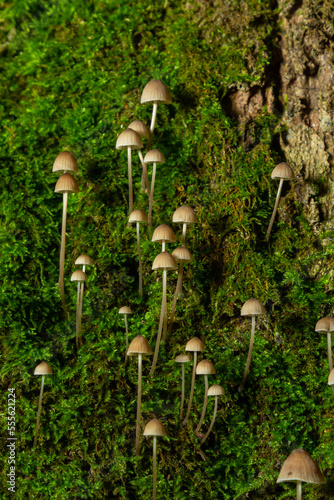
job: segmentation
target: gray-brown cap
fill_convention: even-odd
[[[334,318],[329,316],[326,316],[318,321],[316,324],[315,329],[316,332],[320,332],[329,333],[334,331]]]
[[[271,178],[275,179],[276,178],[287,180],[291,180],[294,179],[294,174],[290,166],[288,165],[284,162],[282,162],[277,165],[274,169],[271,174]]]
[[[162,252],[156,256],[153,262],[152,269],[153,270],[165,269],[166,270],[176,270],[178,266],[174,258],[170,253],[165,251],[166,252]]]
[[[82,254],[76,259],[75,264],[76,265],[82,265],[89,266],[93,265],[93,261],[92,260],[88,255],[84,254]]]
[[[34,375],[50,375],[54,372],[52,372],[52,369],[44,360],[43,362],[36,366],[34,371]]]
[[[174,362],[179,363],[185,363],[190,362],[190,357],[186,354],[181,354],[175,357]]]
[[[244,316],[249,316],[262,315],[266,313],[265,309],[262,303],[258,300],[254,298],[251,298],[246,301],[243,305],[241,309],[241,315]]]
[[[332,369],[329,375],[328,380],[328,385],[334,385],[334,369]]]
[[[127,127],[133,130],[139,134],[141,138],[149,138],[151,134],[149,128],[141,121],[137,119],[130,123],[131,124]]]
[[[165,163],[165,158],[163,154],[157,149],[153,149],[149,151],[145,154],[144,161],[146,163]]]
[[[147,423],[145,427],[143,435],[148,436],[167,436],[166,431],[164,425],[157,419],[153,419]]]
[[[59,193],[75,193],[79,192],[79,187],[76,181],[72,175],[67,173],[63,173],[59,178],[57,182],[55,187],[54,192]]]
[[[283,464],[277,482],[294,481],[301,481],[318,484],[325,483],[326,481],[316,462],[313,459],[304,449],[295,449],[288,457]]]
[[[182,223],[188,224],[192,223],[196,223],[198,222],[196,213],[195,212],[190,206],[184,205],[183,205],[176,210],[173,215],[172,221],[175,223],[179,222]]]
[[[140,209],[136,209],[130,214],[129,218],[129,222],[142,223],[147,223],[147,216],[144,211],[143,211]]]
[[[121,133],[118,137],[116,143],[116,148],[120,150],[123,150],[128,148],[129,147],[134,150],[143,148],[143,144],[140,136],[137,132],[130,128],[128,128],[121,132]]]
[[[71,282],[75,281],[80,282],[82,282],[87,281],[87,277],[86,273],[81,270],[77,270],[75,271],[74,271],[71,277]]]
[[[174,232],[168,225],[164,224],[162,224],[157,227],[154,231],[152,237],[152,241],[161,243],[164,242],[175,242],[176,238]]]
[[[144,88],[142,93],[140,102],[142,103],[158,101],[165,104],[172,104],[172,98],[165,84],[159,80],[154,79],[149,81]]]
[[[199,339],[199,338],[195,337],[193,338],[187,342],[185,349],[186,351],[190,351],[195,352],[195,351],[199,352],[199,351],[203,352],[205,349],[203,342]]]
[[[192,261],[192,255],[191,253],[186,247],[182,246],[177,248],[172,252],[172,255],[176,260],[184,263],[188,263]]]
[[[77,161],[73,154],[67,151],[64,151],[57,156],[54,162],[52,170],[53,172],[62,171],[71,171],[75,173],[79,172],[78,171],[78,168]]]
[[[196,374],[199,375],[211,375],[216,373],[216,371],[214,365],[208,359],[204,359],[197,364],[196,370]]]
[[[124,306],[119,309],[119,314],[132,314],[132,312],[131,308],[127,306]]]
[[[224,395],[225,393],[223,387],[219,385],[212,385],[208,390],[208,396],[215,396]]]
[[[143,336],[139,335],[133,339],[129,346],[127,353],[128,356],[132,356],[140,354],[145,355],[150,355],[154,354],[147,340]]]

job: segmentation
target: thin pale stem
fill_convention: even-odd
[[[297,479],[297,493],[296,500],[302,500],[302,481],[298,481]]]
[[[203,408],[200,420],[198,424],[195,432],[199,432],[200,429],[202,425],[203,421],[205,417],[207,405],[208,393],[208,375],[204,375],[205,383],[205,392]]]
[[[136,453],[138,457],[140,454],[140,429],[141,407],[141,403],[142,381],[142,354],[138,354],[138,386],[137,407],[137,411],[136,432]]]
[[[82,345],[82,341],[80,336],[81,326],[82,316],[83,302],[84,286],[84,282],[81,282],[81,292],[80,303],[80,307],[78,317],[79,322],[78,329],[78,345],[80,346]]]
[[[204,437],[203,438],[200,443],[200,446],[205,442],[212,430],[216,417],[218,405],[218,396],[215,396],[215,404],[213,416],[208,430]]]
[[[165,310],[166,306],[166,293],[167,277],[167,273],[166,269],[163,269],[162,273],[163,285],[163,289],[162,302],[160,318],[157,338],[156,342],[154,355],[152,365],[150,372],[150,374],[153,374],[154,372],[157,361],[160,343],[161,339],[161,335],[163,326]]]
[[[266,236],[266,242],[267,240],[268,242],[272,227],[274,221],[278,206],[281,193],[284,180],[285,179],[280,179],[280,181],[276,198],[275,204],[271,218],[267,231]]]
[[[153,500],[156,500],[157,496],[156,488],[157,480],[157,451],[156,453],[157,437],[155,436],[153,436],[153,496]]]
[[[181,392],[181,397],[180,416],[180,420],[182,420],[183,416],[183,411],[185,395],[185,370],[184,363],[182,363],[182,373]]]
[[[60,292],[62,301],[62,305],[65,312],[66,312],[65,294],[64,287],[64,272],[65,250],[65,246],[66,224],[67,206],[68,202],[68,194],[66,191],[63,195],[63,210],[62,223],[61,242],[60,257],[59,276],[58,285]]]
[[[77,287],[77,295],[76,314],[76,348],[78,351],[79,347],[79,316],[81,297],[81,284],[82,283],[78,282]]]
[[[151,184],[150,195],[149,203],[148,220],[148,224],[150,228],[152,224],[152,216],[153,198],[154,188],[156,172],[156,163],[153,163],[153,168]]]
[[[186,223],[183,223],[182,230],[182,246],[185,246],[186,233],[187,225]]]
[[[153,134],[156,122],[156,118],[157,112],[158,102],[156,101],[155,100],[153,104],[152,117],[151,121],[150,130],[151,134]]]
[[[138,154],[142,167],[142,186],[143,190],[147,189],[148,197],[150,194],[150,186],[149,182],[147,169],[147,165],[144,161],[143,156],[141,150],[138,150]]]
[[[243,378],[239,387],[239,391],[241,392],[242,391],[246,381],[250,366],[252,353],[253,346],[254,342],[255,332],[255,317],[254,315],[250,318],[252,318],[252,323],[251,336],[249,349],[247,361]]]
[[[129,194],[129,215],[132,213],[133,209],[133,192],[132,177],[131,158],[131,147],[129,147],[127,148],[128,158],[128,174]]]
[[[125,359],[125,363],[127,360],[128,344],[128,327],[127,320],[127,316],[125,313],[124,318],[125,323],[126,337],[126,348]]]
[[[36,447],[39,430],[40,418],[41,410],[42,398],[44,389],[44,385],[45,375],[42,375],[42,377],[40,393],[38,408],[37,420],[36,425],[35,435],[34,440],[33,447]]]
[[[169,328],[169,334],[171,334],[172,330],[173,321],[174,321],[176,305],[177,299],[180,294],[179,291],[181,286],[182,289],[183,269],[183,264],[184,263],[180,262],[178,277],[176,288],[172,305]],[[163,341],[167,340],[163,338]]]
[[[140,223],[138,222],[136,223],[137,243],[138,252],[139,264],[139,294],[141,298],[143,295],[143,287],[142,268],[141,254],[140,241]]]
[[[193,396],[194,390],[195,379],[196,375],[197,357],[197,351],[194,352],[193,367],[193,371],[192,375],[191,388],[189,398],[188,406],[186,415],[184,420],[183,421],[183,425],[186,425],[188,421],[191,409]]]
[[[331,342],[331,334],[329,331],[327,334],[328,353],[329,371],[330,372],[332,371],[333,367],[332,357]]]

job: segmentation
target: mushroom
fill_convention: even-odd
[[[156,500],[157,496],[156,490],[157,476],[157,465],[156,448],[156,444],[157,436],[165,436],[167,435],[163,424],[157,419],[151,419],[145,427],[143,435],[146,436],[153,436],[153,497],[152,495],[153,500]]]
[[[200,446],[205,442],[209,435],[213,427],[216,417],[218,405],[218,396],[224,395],[224,389],[219,385],[212,385],[208,390],[208,396],[214,396],[215,398],[215,404],[213,416],[209,427],[207,432],[204,436],[200,443]]]
[[[204,402],[201,417],[195,431],[196,433],[199,432],[199,431],[201,427],[205,416],[207,404],[208,390],[209,387],[208,382],[208,375],[212,375],[216,373],[215,367],[214,366],[209,360],[205,359],[198,363],[198,364],[196,368],[196,374],[199,375],[204,375],[205,383],[205,391]]]
[[[184,366],[185,368],[185,363],[189,362],[190,360],[189,356],[186,354],[181,354],[176,357],[174,361],[177,363],[181,363],[182,371],[181,395],[180,420],[182,420],[183,416],[183,411],[185,392],[185,371]]]
[[[192,223],[196,223],[198,222],[197,217],[195,212],[190,206],[184,205],[183,205],[176,210],[173,215],[172,221],[175,223],[181,223],[183,224],[182,231],[182,246],[185,246],[186,231],[187,225]]]
[[[37,365],[34,371],[34,375],[42,375],[42,377],[40,393],[37,418],[35,435],[34,440],[33,447],[36,447],[39,430],[40,417],[41,411],[42,398],[44,389],[44,385],[45,375],[52,375],[52,370],[50,366],[45,362],[44,361]]]
[[[175,235],[173,230],[167,225],[166,224],[162,224],[157,227],[154,231],[152,237],[152,242],[157,242],[161,244],[162,244],[162,251],[163,253],[166,249],[166,242],[173,243],[176,241]]]
[[[133,193],[132,180],[131,157],[131,151],[141,149],[143,146],[142,141],[139,134],[130,128],[123,131],[118,137],[116,143],[116,148],[120,150],[126,149],[128,154],[128,172],[129,194],[129,215],[133,210]]]
[[[76,259],[75,264],[76,265],[80,265],[82,266],[82,270],[85,274],[85,270],[86,266],[92,266],[93,262],[91,258],[87,255],[86,254],[82,254]],[[79,303],[80,316],[81,318],[83,304],[84,282],[85,281],[80,281],[82,282],[78,282],[77,297],[77,304]]]
[[[278,478],[277,483],[288,481],[297,481],[297,493],[296,500],[302,500],[302,481],[311,483],[322,484],[326,482],[324,477],[317,464],[309,454],[304,449],[295,449],[288,457],[283,464]]]
[[[262,315],[266,313],[265,309],[261,302],[256,299],[252,298],[246,301],[243,305],[241,309],[241,316],[251,316],[252,325],[250,342],[248,356],[244,374],[241,383],[239,387],[239,391],[242,392],[247,377],[250,366],[253,346],[254,342],[255,330],[255,316]]]
[[[77,161],[73,154],[67,151],[63,151],[65,152],[60,153],[56,158],[53,165],[52,172],[56,172],[60,171],[67,172],[71,172],[78,173],[78,168]]]
[[[149,102],[153,102],[152,118],[151,120],[150,131],[152,135],[155,127],[157,110],[158,103],[171,104],[172,100],[171,96],[166,86],[159,80],[154,79],[149,82],[145,86],[142,93],[140,102],[141,104]]]
[[[147,223],[147,218],[146,213],[139,209],[136,209],[130,214],[129,219],[129,223],[136,222],[137,244],[138,251],[139,265],[139,294],[142,298],[143,292],[142,267],[141,255],[140,242],[140,233],[139,229],[140,223]]]
[[[331,341],[331,334],[334,330],[334,318],[328,316],[321,319],[316,323],[315,330],[317,332],[322,332],[327,333],[328,356],[329,368],[330,372],[333,368],[332,358]]]
[[[151,139],[151,134],[148,128],[143,122],[139,120],[135,120],[127,127],[137,132],[140,136],[142,140],[145,138],[147,138],[149,142]],[[150,196],[150,187],[147,170],[147,165],[144,160],[141,150],[139,148],[138,155],[143,169],[142,176],[142,189],[146,185],[148,196]]]
[[[139,335],[134,338],[130,344],[127,354],[129,356],[133,356],[138,355],[138,385],[137,408],[136,433],[136,454],[139,455],[140,453],[140,428],[141,406],[141,400],[142,378],[142,355],[152,355],[153,353],[151,348],[147,340],[143,336]]]
[[[329,375],[328,380],[328,385],[332,386],[333,391],[334,389],[334,369],[332,369]]]
[[[127,356],[128,346],[128,328],[127,319],[127,315],[132,314],[132,311],[130,307],[124,306],[119,309],[119,314],[124,314],[124,318],[126,334],[126,354]],[[125,355],[125,362],[127,358]]]
[[[277,165],[274,169],[271,174],[271,178],[274,179],[278,178],[280,181],[277,193],[275,204],[269,225],[267,230],[266,237],[266,241],[268,241],[278,206],[281,193],[284,180],[294,180],[294,174],[290,166],[283,162]]]
[[[77,351],[79,348],[79,344],[81,343],[79,339],[79,335],[81,327],[81,322],[82,308],[83,300],[80,293],[80,297],[78,301],[78,293],[77,295],[76,320],[76,345]],[[85,280],[86,282],[87,278],[87,277],[86,273],[80,270],[76,270],[72,275],[71,278],[71,282],[78,282],[78,292],[80,289],[82,283],[82,286]]]
[[[64,286],[64,272],[65,250],[66,221],[67,212],[68,194],[71,193],[77,193],[79,190],[78,184],[72,175],[65,172],[58,180],[55,187],[55,193],[63,193],[63,213],[62,222],[61,243],[60,256],[59,275],[58,284],[60,291],[63,307],[65,311],[66,308]]]
[[[156,164],[159,163],[165,163],[165,159],[163,154],[156,149],[154,149],[145,154],[144,161],[147,165],[149,163],[153,163],[153,167],[151,183],[150,196],[149,202],[148,223],[151,228],[152,211],[153,203],[153,197],[155,181],[156,171]]]
[[[162,252],[155,258],[152,266],[152,270],[156,270],[161,269],[162,271],[163,290],[162,297],[162,302],[160,318],[158,331],[153,360],[151,369],[150,374],[154,373],[155,368],[158,356],[162,330],[167,307],[166,289],[167,287],[167,270],[177,270],[177,264],[175,260],[172,255],[167,252]]]
[[[187,342],[185,349],[187,351],[192,351],[194,356],[193,361],[193,369],[191,385],[190,393],[187,411],[185,418],[183,421],[183,425],[186,425],[188,421],[191,409],[192,402],[195,382],[196,369],[197,363],[197,352],[203,352],[205,349],[203,342],[199,338],[195,337]]]

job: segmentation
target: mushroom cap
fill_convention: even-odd
[[[165,251],[157,255],[153,261],[152,270],[156,270],[160,269],[167,270],[176,270],[178,267],[176,262],[174,258],[170,253]]]
[[[309,454],[302,449],[295,449],[288,457],[283,464],[278,478],[276,483],[287,481],[301,481],[320,484],[326,482],[324,477],[317,464]]]
[[[131,308],[127,306],[124,306],[119,309],[119,314],[132,314],[132,312]]]
[[[202,351],[202,353],[205,349],[204,344],[199,338],[195,337],[193,338],[187,342],[185,349],[187,351],[191,351],[193,352],[198,351]]]
[[[179,363],[183,363],[190,362],[190,357],[186,354],[181,354],[177,356],[174,360],[174,362]]]
[[[166,86],[159,80],[153,79],[147,83],[143,90],[141,97],[140,103],[159,101],[165,104],[172,104],[172,98]]]
[[[153,419],[147,423],[145,427],[143,435],[148,436],[167,436],[166,431],[164,425],[157,419]]]
[[[196,374],[199,375],[211,375],[216,373],[216,371],[214,365],[207,359],[203,359],[205,360],[200,361],[197,366],[196,369]]]
[[[172,252],[172,256],[178,261],[187,263],[192,262],[192,255],[191,253],[186,247],[182,246],[177,248]]]
[[[74,271],[71,277],[71,282],[75,281],[80,282],[87,281],[87,277],[86,273],[81,270],[77,269],[79,270]]]
[[[131,123],[128,127],[129,128],[133,130],[139,134],[141,138],[149,138],[151,134],[149,128],[141,121],[137,119],[132,122]]]
[[[140,135],[137,132],[130,128],[128,128],[121,132],[121,133],[118,137],[116,143],[116,148],[120,150],[123,150],[128,148],[129,146],[132,150],[135,149],[140,149],[144,146],[143,145]]]
[[[329,333],[333,331],[334,331],[334,318],[329,316],[326,316],[318,321],[316,324],[315,329],[316,332],[320,332]]]
[[[82,254],[76,259],[75,264],[76,265],[84,265],[89,266],[93,265],[93,261],[92,260],[88,255],[84,254]]]
[[[157,149],[154,149],[149,151],[145,154],[144,161],[146,163],[165,163],[165,158],[163,154]]]
[[[52,372],[52,368],[44,361],[43,361],[35,367],[34,374],[35,375],[50,375],[54,372]]]
[[[136,209],[130,214],[129,218],[129,222],[134,222],[138,223],[143,222],[147,223],[147,216],[145,212],[140,209]]]
[[[261,302],[255,298],[251,298],[246,301],[243,305],[241,309],[241,315],[244,316],[262,315],[266,313],[265,309]]]
[[[187,224],[193,223],[197,223],[198,222],[196,213],[195,212],[190,206],[184,205],[183,205],[176,210],[173,215],[172,221],[175,222],[179,222]]]
[[[212,385],[208,390],[208,396],[215,396],[224,395],[225,393],[223,387],[219,385]]]
[[[153,352],[146,338],[141,335],[139,335],[133,339],[129,346],[127,353],[128,356],[133,356],[139,354],[147,355],[151,355],[154,353]]]
[[[332,369],[329,375],[328,380],[328,385],[334,385],[334,369]]]
[[[56,158],[53,165],[52,172],[61,171],[71,171],[76,173],[78,172],[78,168],[77,161],[73,154],[67,151],[63,151],[65,152],[60,153]]]
[[[67,173],[63,173],[59,178],[55,186],[54,192],[59,193],[75,193],[79,192],[79,187],[76,181],[72,175]]]
[[[288,165],[284,162],[282,162],[277,165],[274,169],[271,174],[271,178],[275,179],[276,178],[287,180],[291,180],[294,179],[294,173],[289,165]]]
[[[164,242],[175,242],[176,238],[174,232],[168,225],[164,224],[162,224],[157,227],[154,231],[152,237],[152,241],[161,243]]]

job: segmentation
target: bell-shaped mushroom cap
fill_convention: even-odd
[[[135,131],[139,134],[141,138],[149,138],[151,134],[149,128],[141,121],[137,119],[132,122],[131,123],[128,127],[129,128]]]
[[[202,351],[202,353],[205,349],[203,342],[199,339],[199,338],[195,337],[193,338],[187,342],[185,349],[187,351],[191,351],[193,352],[198,351]]]
[[[316,332],[320,332],[329,333],[334,331],[334,318],[329,316],[326,316],[318,321],[315,327],[315,330]]]
[[[71,282],[75,281],[80,282],[87,281],[87,277],[86,273],[81,270],[78,270],[74,271],[71,277]]]
[[[164,269],[167,270],[176,270],[178,266],[174,258],[170,253],[165,251],[157,255],[153,261],[152,270]]]
[[[162,224],[157,227],[154,231],[152,237],[152,241],[161,243],[164,242],[175,242],[176,238],[174,232],[168,225],[164,224]]]
[[[93,261],[92,260],[88,255],[84,254],[82,254],[76,259],[75,264],[76,265],[82,265],[89,266],[93,265]]]
[[[284,162],[282,162],[277,165],[274,169],[271,174],[271,178],[277,178],[286,180],[290,180],[294,179],[294,174],[290,166],[288,165]]]
[[[164,425],[157,419],[153,419],[147,423],[145,427],[143,435],[148,436],[167,436],[166,431]]]
[[[75,193],[79,192],[79,187],[76,181],[72,175],[67,173],[64,173],[58,180],[55,187],[54,192],[59,193]]]
[[[148,102],[159,101],[165,104],[172,104],[172,98],[166,86],[159,80],[154,79],[147,83],[143,90],[141,97],[140,103],[144,103]]]
[[[334,385],[334,369],[332,369],[329,375],[328,380],[328,385]]]
[[[52,368],[45,362],[44,361],[37,365],[34,371],[34,375],[50,375],[54,372],[52,372]]]
[[[214,365],[209,360],[205,359],[201,361],[200,361],[197,366],[196,369],[196,374],[199,375],[211,375],[216,373],[216,371]]]
[[[261,302],[255,298],[251,298],[246,301],[243,305],[241,309],[241,315],[244,316],[262,315],[266,313],[265,309]]]
[[[325,483],[326,481],[316,462],[313,459],[307,452],[302,449],[295,449],[288,457],[283,464],[277,482],[294,481],[301,481],[320,484],[321,483]]]
[[[121,132],[121,133],[118,137],[116,143],[116,148],[120,150],[123,150],[128,148],[129,146],[132,150],[135,149],[140,149],[144,146],[143,145],[140,135],[137,132],[130,128],[128,128]]]
[[[139,209],[135,209],[130,215],[129,218],[129,222],[136,222],[140,223],[142,222],[147,223],[147,216],[144,211],[143,211]]]
[[[177,248],[172,252],[172,256],[178,261],[188,263],[192,261],[192,255],[191,253],[186,247],[182,246]]]
[[[146,153],[144,160],[145,163],[165,163],[165,158],[163,154],[157,149],[153,149]]]
[[[119,309],[119,314],[132,314],[132,312],[131,308],[127,306],[124,306]]]
[[[133,356],[139,354],[147,355],[151,355],[154,353],[153,352],[147,340],[143,336],[139,335],[133,339],[129,346],[127,353],[128,356]]]
[[[208,396],[215,396],[224,395],[225,393],[223,387],[219,385],[212,385],[208,390]]]
[[[78,168],[77,161],[73,154],[67,151],[64,151],[57,156],[54,162],[52,170],[53,172],[60,171],[71,171],[76,173],[78,172]]]
[[[174,360],[174,362],[181,363],[191,362],[190,361],[190,357],[186,354],[181,354],[177,356]]]
[[[183,205],[176,210],[173,215],[172,221],[175,222],[186,223],[184,224],[196,223],[198,222],[196,213],[195,212],[190,206],[184,205]]]

